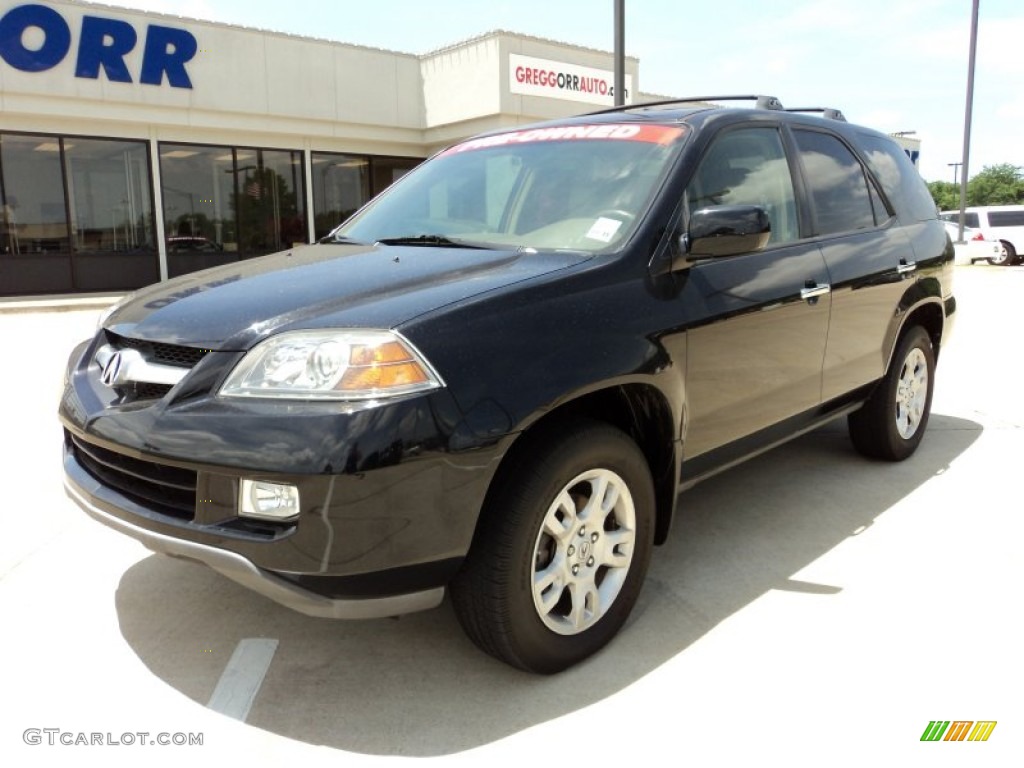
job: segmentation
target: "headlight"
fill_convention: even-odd
[[[397,333],[380,330],[327,330],[286,332],[263,341],[252,349],[233,370],[218,393],[230,397],[247,397],[332,400],[367,400],[423,392],[444,386],[441,379],[412,345]]]

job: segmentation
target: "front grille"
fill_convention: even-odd
[[[134,396],[135,400],[152,399],[159,399],[165,396],[172,388],[170,385],[141,382],[136,382],[126,388],[129,394]]]
[[[150,362],[189,368],[194,367],[211,350],[129,338],[107,331],[108,340],[115,348],[130,348],[138,350]]]
[[[176,367],[189,370],[201,361],[210,350],[125,337],[107,330],[106,337],[109,345],[118,350],[131,349],[139,353],[150,363]],[[142,400],[160,400],[173,388],[169,385],[143,381],[128,381],[116,387],[122,403],[131,403]]]
[[[147,508],[179,519],[190,520],[194,519],[197,489],[197,472],[130,457],[86,442],[72,435],[69,441],[75,457],[86,471],[100,482]]]

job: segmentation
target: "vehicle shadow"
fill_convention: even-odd
[[[917,455],[902,464],[867,462],[853,452],[842,424],[828,426],[703,483],[681,496],[679,517],[667,544],[657,549],[640,601],[627,626],[612,644],[596,656],[559,676],[543,677],[517,672],[481,653],[464,637],[448,602],[436,610],[389,620],[342,622],[305,617],[253,594],[200,565],[159,556],[146,558],[124,573],[115,599],[123,635],[152,673],[204,706],[238,641],[250,637],[277,638],[279,647],[247,720],[248,724],[303,742],[374,755],[437,756],[475,748],[588,706],[622,690],[681,653],[724,620],[771,590],[792,590],[819,600],[841,591],[843,584],[817,585],[791,579],[793,575],[852,536],[862,533],[898,502],[942,472],[982,434],[980,424],[935,413]]]

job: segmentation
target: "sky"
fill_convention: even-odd
[[[639,59],[639,91],[672,97],[759,93],[777,96],[785,106],[826,106],[840,108],[851,121],[887,132],[912,131],[922,140],[920,170],[926,180],[952,181],[962,156],[972,0],[720,0],[711,3],[682,0],[625,0],[626,54]],[[291,0],[104,0],[107,4],[419,54],[500,29],[608,51],[613,50],[613,0]],[[980,0],[980,9],[969,167],[971,177],[986,166],[1002,163],[1024,166],[1024,0]]]

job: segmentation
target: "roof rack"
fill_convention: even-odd
[[[791,108],[784,110],[788,112],[813,113],[820,113],[824,118],[846,122],[845,116],[839,109],[819,107],[808,107],[806,108]]]
[[[643,103],[639,104],[624,105],[588,113],[594,115],[618,112],[649,107],[702,102],[735,101],[756,101],[755,107],[759,109],[777,110],[781,111],[785,109],[777,97],[765,95],[725,95],[719,96],[684,97]]]

